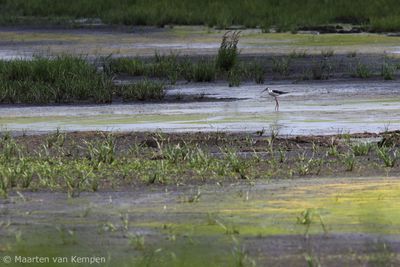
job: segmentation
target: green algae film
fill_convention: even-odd
[[[222,190],[207,187],[199,189],[202,193],[198,201],[190,202],[186,200],[194,190],[163,194],[148,192],[147,201],[137,201],[135,205],[130,205],[128,199],[116,197],[105,202],[106,194],[98,195],[90,200],[88,196],[81,196],[78,200],[68,201],[64,211],[44,210],[40,212],[23,213],[26,204],[21,201],[18,216],[23,216],[27,222],[36,220],[35,231],[28,223],[15,230],[11,220],[11,227],[1,229],[4,237],[4,229],[10,234],[0,240],[0,255],[33,255],[47,250],[49,255],[64,256],[72,255],[79,251],[79,255],[110,255],[107,259],[108,263],[123,266],[180,266],[202,266],[202,257],[210,258],[210,266],[234,266],[238,255],[232,252],[256,240],[286,236],[358,234],[395,237],[400,235],[400,211],[398,207],[400,195],[400,181],[396,178],[378,178],[369,179],[317,179],[277,182],[278,187],[274,183],[232,187]],[[312,211],[313,215],[308,223],[302,223],[307,210]],[[55,200],[53,204],[62,204],[65,200]],[[88,206],[91,210],[85,215]],[[47,238],[37,237],[44,234]],[[15,263],[8,266],[20,266]],[[70,264],[59,266],[76,266]],[[62,218],[55,214],[63,214]]]

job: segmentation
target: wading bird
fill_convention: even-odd
[[[267,87],[266,89],[261,92],[269,91],[268,92],[268,94],[273,97],[274,97],[276,103],[275,110],[275,111],[279,111],[279,104],[277,96],[278,97],[282,95],[287,94],[289,93],[287,92],[286,92],[278,90],[273,90]]]

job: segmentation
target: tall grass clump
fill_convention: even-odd
[[[239,52],[237,46],[239,39],[240,31],[228,31],[223,35],[220,47],[218,53],[216,61],[217,68],[221,70],[228,71],[232,69],[235,66]]]
[[[122,86],[119,91],[119,95],[121,96],[123,101],[134,101],[155,100],[162,100],[165,95],[165,86],[163,83],[154,81],[147,80],[143,80],[136,83]]]
[[[396,67],[386,62],[384,62],[381,69],[381,76],[382,76],[384,80],[393,80],[395,79],[395,75]]]
[[[240,68],[238,67],[233,67],[228,73],[228,77],[229,87],[238,87],[240,84],[242,74]]]
[[[384,163],[385,167],[394,167],[395,164],[399,157],[398,151],[393,149],[391,149],[385,146],[381,146],[383,147],[378,147],[376,148],[376,152],[378,156]]]
[[[42,58],[36,58],[30,61],[26,60],[4,61],[0,61],[0,103],[30,103],[34,104],[41,103],[65,103],[79,101],[89,101],[97,103],[107,103],[111,102],[112,92],[112,83],[111,78],[98,72],[95,66],[91,65],[83,58],[68,56],[60,56],[54,59]]]
[[[213,61],[203,59],[193,65],[193,80],[196,82],[210,82],[215,80],[216,71],[215,64]]]
[[[263,84],[265,80],[265,71],[261,64],[256,62],[254,62],[250,69],[251,69],[252,77],[257,84]]]
[[[373,144],[372,143],[368,143],[364,142],[365,143],[359,143],[351,145],[351,147],[350,147],[353,152],[355,156],[364,156],[368,155],[371,150],[373,146]]]
[[[371,71],[368,67],[368,66],[362,63],[358,62],[354,71],[352,75],[353,77],[365,79],[366,78],[368,78],[372,76],[372,72]]]
[[[135,76],[141,76],[146,74],[146,66],[143,61],[137,60],[139,59],[121,58],[117,58],[111,60],[110,68],[112,73],[123,73]]]
[[[172,53],[168,55],[164,55],[157,53],[155,55],[155,63],[151,64],[150,65],[150,71],[147,73],[151,76],[158,77],[165,77],[172,83],[170,84],[175,84],[178,79],[180,76],[181,67],[179,62],[178,61],[178,55],[173,53]]]
[[[273,58],[272,67],[272,72],[277,73],[283,76],[287,76],[289,73],[290,62],[290,58],[288,57],[289,58],[284,57],[284,58],[277,59]]]
[[[328,60],[323,60],[315,64],[311,67],[311,71],[312,77],[314,80],[328,80],[332,75],[332,66],[329,62]]]

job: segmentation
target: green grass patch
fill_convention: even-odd
[[[367,65],[360,62],[358,62],[351,76],[353,77],[360,78],[364,79],[369,78],[372,76],[372,72],[368,66]]]
[[[127,102],[137,100],[141,101],[150,100],[162,100],[165,95],[165,86],[163,83],[146,80],[144,80],[133,84],[125,85],[121,87],[119,93],[123,100]]]
[[[103,74],[98,72],[94,66],[90,64],[83,58],[79,58],[68,56],[60,56],[54,59],[40,58],[36,58],[31,61],[26,60],[4,61],[0,61],[0,103],[30,103],[34,104],[39,103],[66,103],[80,101],[86,101],[98,103],[109,103],[112,99],[112,83],[110,78]]]

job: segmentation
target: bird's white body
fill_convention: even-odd
[[[276,103],[275,110],[278,111],[279,111],[279,104],[277,96],[278,97],[282,95],[289,93],[287,92],[277,90],[273,90],[273,89],[267,87],[263,92],[266,91],[268,91],[268,94],[273,97],[274,97]]]
[[[279,94],[275,93],[272,89],[268,88],[267,87],[268,93],[269,95],[275,97],[279,96]]]

